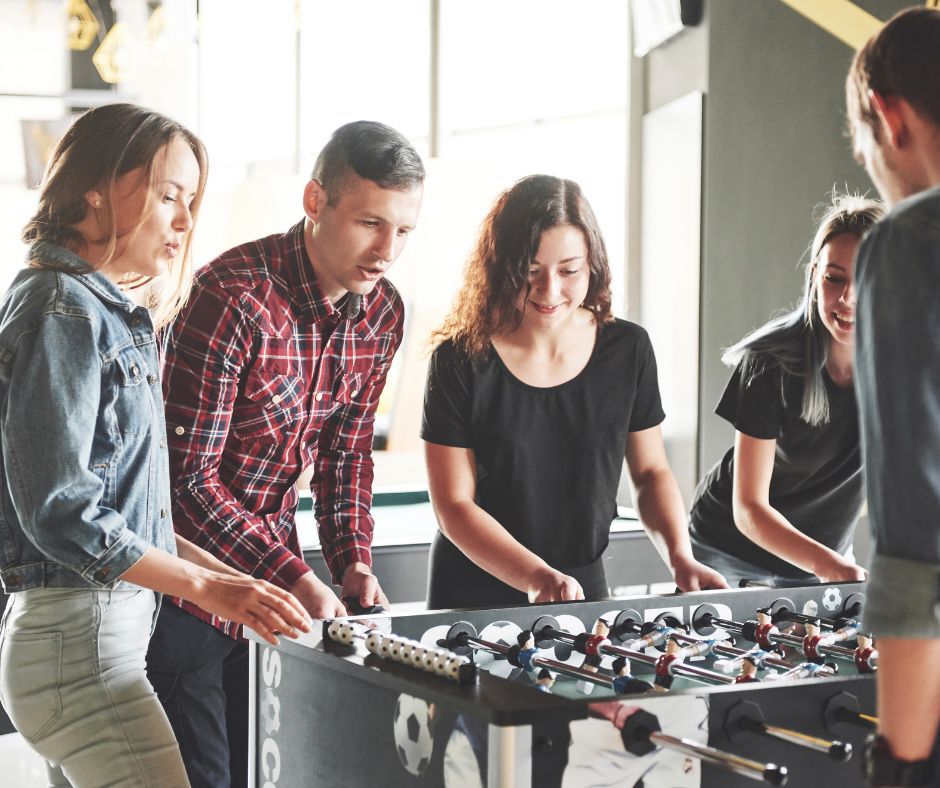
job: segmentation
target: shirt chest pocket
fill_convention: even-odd
[[[334,385],[332,391],[318,391],[314,393],[312,400],[312,414],[315,424],[321,424],[342,408],[352,403],[359,401],[362,395],[361,389],[365,376],[359,373],[348,372],[341,375]]]
[[[153,421],[153,393],[150,388],[159,380],[139,349],[131,348],[119,353],[115,360],[115,374],[116,382],[114,404],[114,410],[118,429],[122,435],[147,433],[151,429]]]
[[[233,411],[232,431],[239,439],[266,442],[284,442],[301,418],[303,405],[304,383],[300,377],[253,370],[246,379],[244,390]]]

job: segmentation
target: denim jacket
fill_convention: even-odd
[[[111,282],[70,251],[45,241],[32,246],[28,258],[43,260],[59,270],[27,268],[19,273],[0,304],[0,580],[8,593],[39,587],[118,588],[126,585],[116,579],[154,545],[175,554],[170,507],[168,460],[156,337],[148,310],[133,303]]]

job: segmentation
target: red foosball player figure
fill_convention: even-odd
[[[674,680],[674,668],[677,663],[681,663],[683,659],[682,648],[678,642],[672,639],[668,639],[666,645],[666,652],[658,658],[655,664],[655,675],[654,684],[661,689],[669,690]]]
[[[747,655],[742,658],[740,671],[734,680],[735,684],[755,682],[760,681],[757,675],[758,671],[758,661],[754,656]]]
[[[538,690],[547,693],[551,693],[551,688],[555,682],[555,679],[552,673],[546,668],[541,668],[537,675],[535,683]]]
[[[592,634],[588,635],[584,642],[583,650],[586,655],[582,663],[582,668],[596,674],[602,661],[601,647],[610,644],[608,637],[610,629],[608,622],[602,618],[598,618],[593,627]],[[590,694],[595,686],[589,681],[580,681],[577,685],[578,689],[585,694]]]
[[[821,629],[819,619],[806,623],[805,628],[805,635],[802,645],[803,651],[806,659],[817,664],[822,664],[824,661],[824,657],[819,651],[820,645],[826,645],[827,641],[825,637],[821,634]]]
[[[586,666],[590,662],[591,665],[596,668],[600,666],[602,655],[600,649],[604,646],[610,645],[609,635],[610,629],[608,622],[602,618],[598,618],[594,625],[592,634],[585,639],[584,651],[587,656],[584,662]]]
[[[767,650],[771,650],[775,648],[772,637],[779,634],[779,630],[772,620],[771,609],[770,607],[762,609],[757,609],[756,616],[758,625],[755,630],[755,640],[761,647]]]
[[[857,637],[857,646],[854,653],[854,662],[859,673],[869,673],[873,672],[877,669],[878,651],[872,647],[873,640],[870,634],[859,633]]]

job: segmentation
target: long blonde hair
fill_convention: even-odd
[[[830,336],[818,313],[818,278],[816,268],[823,247],[838,235],[846,234],[861,240],[884,214],[883,203],[855,194],[834,194],[819,224],[810,248],[810,258],[805,268],[802,299],[794,309],[751,332],[723,352],[721,359],[728,367],[742,363],[745,380],[750,381],[769,365],[777,365],[785,374],[800,377],[803,381],[801,419],[814,427],[829,422],[829,402],[823,375],[828,358]]]
[[[131,104],[122,103],[101,106],[88,111],[74,122],[56,147],[47,166],[40,189],[39,206],[21,234],[23,242],[46,241],[78,251],[86,243],[76,226],[84,219],[89,208],[85,196],[88,191],[97,190],[109,196],[107,214],[104,218],[107,235],[104,257],[96,266],[104,266],[113,259],[117,246],[117,227],[114,207],[115,184],[119,177],[141,167],[150,186],[148,199],[140,219],[141,223],[149,212],[158,175],[154,166],[156,156],[177,138],[186,143],[196,158],[199,168],[199,183],[192,205],[193,228],[187,233],[183,248],[166,275],[156,280],[141,277],[131,286],[147,286],[146,304],[152,312],[155,326],[159,328],[171,322],[186,302],[192,285],[192,237],[208,174],[208,159],[205,147],[196,135],[177,122],[151,110]],[[29,266],[50,267],[48,262],[30,259]]]

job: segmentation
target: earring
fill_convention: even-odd
[[[100,199],[96,199],[93,204],[94,209],[99,209],[101,206],[101,201]]]

